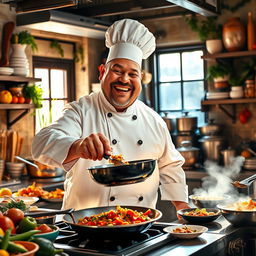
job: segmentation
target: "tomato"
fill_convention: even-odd
[[[27,104],[31,104],[32,103],[32,99],[30,98],[25,98],[25,103]]]
[[[16,230],[13,222],[9,217],[5,216],[0,216],[0,228],[4,229],[2,230],[5,231],[10,228],[12,229],[11,234],[15,234],[16,232]]]
[[[22,210],[15,208],[11,208],[10,210],[9,208],[5,214],[5,216],[9,217],[13,222],[16,225],[18,225],[20,221],[24,218],[24,212]]]
[[[38,230],[42,231],[39,233],[48,233],[53,231],[51,227],[50,227],[46,224],[42,224],[40,225],[34,229]]]
[[[18,97],[16,96],[12,96],[12,102],[10,103],[14,104],[18,103]]]
[[[25,102],[25,98],[23,96],[19,96],[18,99],[18,103],[23,104]]]
[[[243,110],[243,114],[247,117],[245,118],[249,118],[247,119],[251,118],[252,114],[251,111],[246,108]]]
[[[240,123],[244,124],[247,123],[247,118],[242,111],[241,113],[240,111],[239,117]]]
[[[10,91],[6,90],[2,90],[1,92],[0,90],[0,103],[3,103],[8,104],[12,102],[12,95]]]

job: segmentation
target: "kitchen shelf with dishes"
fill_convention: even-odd
[[[0,106],[0,110],[6,110],[6,119],[7,129],[10,129],[13,125],[27,114],[30,110],[35,108],[35,104],[23,104],[25,103],[19,104],[7,104],[1,103]],[[37,78],[31,77],[18,76],[4,75],[0,75],[0,84],[3,84],[3,81],[6,89],[12,85],[12,83],[17,84],[30,83],[39,82],[42,80]],[[11,119],[11,111],[22,111],[13,119]]]
[[[231,98],[227,97],[220,98],[216,98],[218,97],[210,99],[209,98],[201,100],[201,105],[202,111],[209,111],[210,106],[216,106],[223,111],[226,115],[232,119],[233,123],[237,122],[236,121],[236,104],[243,104],[256,103],[256,98]],[[212,54],[206,54],[200,57],[205,60],[224,59],[225,59],[252,57],[256,56],[256,50],[251,50],[249,51],[225,52]],[[227,109],[226,105],[230,105],[231,109]]]

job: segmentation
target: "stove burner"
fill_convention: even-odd
[[[70,226],[64,222],[60,222],[55,224],[60,227],[60,233],[59,237],[55,240],[54,244],[56,248],[62,248],[66,252],[73,256],[74,255],[140,255],[148,251],[152,250],[165,244],[175,239],[164,232],[163,229],[166,225],[155,224],[149,229],[143,233],[139,233],[129,234],[127,236],[119,235],[115,237],[86,237],[86,234],[79,234],[72,230]]]

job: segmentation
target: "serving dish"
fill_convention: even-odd
[[[221,211],[219,209],[211,208],[206,208],[204,209],[208,212],[214,212],[214,215],[202,216],[196,216],[186,215],[185,213],[192,211],[194,211],[199,208],[187,208],[189,209],[184,209],[177,211],[177,214],[181,216],[183,219],[191,223],[209,223],[215,220],[221,215]]]
[[[197,225],[178,225],[176,226],[169,226],[164,228],[163,230],[168,233],[175,237],[177,237],[183,239],[191,239],[195,238],[199,236],[203,233],[209,230],[208,229],[208,228],[203,226]],[[173,231],[178,228],[184,229],[188,228],[194,231],[195,232],[189,233],[178,233]]]
[[[217,205],[221,203],[226,202],[230,199],[230,197],[226,195],[222,196],[211,196],[197,195],[193,195],[193,194],[189,196],[189,197],[195,206],[199,207],[200,208],[216,208]]]
[[[13,197],[16,201],[20,201],[23,200],[26,205],[31,205],[38,201],[39,199],[39,197],[35,197],[19,196],[15,195],[15,194],[14,192]]]
[[[53,241],[56,239],[59,234],[59,227],[55,225],[46,224],[52,229],[54,230],[52,232],[44,233],[38,233],[33,235],[33,237],[38,238],[43,238]]]

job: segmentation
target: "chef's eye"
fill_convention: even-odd
[[[113,72],[118,75],[122,75],[122,72],[121,71],[116,69],[112,69]]]
[[[130,75],[129,73],[130,77],[134,78],[138,78],[139,75],[136,73],[130,73]]]

